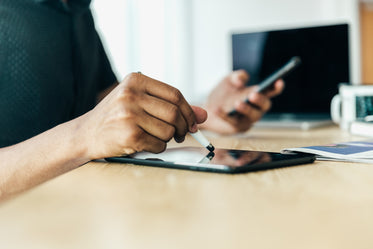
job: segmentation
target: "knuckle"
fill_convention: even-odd
[[[138,78],[138,74],[131,72],[133,73],[128,73],[130,74],[126,75],[124,81],[127,82],[132,82],[137,80]]]
[[[120,96],[120,100],[124,102],[123,103],[127,104],[128,103],[132,104],[137,103],[138,95],[135,91],[130,88],[125,88],[121,91]]]
[[[121,111],[120,115],[121,119],[125,121],[126,122],[130,122],[136,120],[137,116],[137,114],[131,109],[125,108],[124,107]]]
[[[122,82],[123,85],[129,87],[136,87],[140,85],[141,84],[140,77],[142,76],[137,73],[131,73],[127,75],[126,75],[123,81]]]
[[[182,93],[180,92],[181,91],[175,88],[174,87],[171,91],[171,96],[173,100],[173,102],[177,104],[181,104],[182,103],[184,98],[183,97]]]
[[[164,136],[163,140],[166,141],[170,141],[173,136],[175,135],[175,131],[176,131],[175,127],[171,126],[164,132]]]
[[[179,119],[179,111],[178,107],[174,105],[170,105],[168,112],[168,115],[169,121],[171,124],[175,124]]]
[[[142,149],[141,147],[141,143],[143,139],[144,133],[140,128],[134,128],[129,134],[127,138],[128,142],[128,143],[133,144],[136,150],[138,151]]]
[[[118,120],[124,124],[130,124],[137,120],[138,120],[138,114],[135,110],[135,108],[129,106],[125,103],[122,103],[122,104],[118,109],[116,116],[114,118]]]

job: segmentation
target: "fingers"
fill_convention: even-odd
[[[163,127],[160,129],[169,129],[163,134],[159,134],[165,136],[165,137],[158,136],[165,141],[169,141],[174,135],[176,141],[180,142],[184,141],[185,136],[188,131],[187,123],[184,118],[180,113],[176,105],[170,103],[156,98],[152,96],[149,96],[142,102],[144,111],[151,116],[156,117],[157,120],[156,125],[161,120],[165,122],[169,126],[162,126],[159,123],[159,127]],[[196,123],[203,123],[207,118],[207,113],[202,107],[192,106],[192,109],[195,114],[196,118]],[[142,125],[143,128],[150,133],[156,136],[160,133],[154,133],[150,132],[150,130],[157,127],[152,125],[153,121],[147,118],[146,120],[146,124]],[[168,127],[170,126],[174,129],[172,130]]]
[[[264,93],[260,93],[254,92],[250,93],[247,99],[249,103],[244,103],[246,102],[239,101],[235,103],[235,108],[240,114],[245,116],[254,122],[258,120],[262,117],[263,113],[267,112],[271,106],[271,102],[270,98],[274,97],[278,95],[283,91],[284,87],[284,81],[281,79],[276,81],[272,89],[268,90]]]
[[[155,153],[159,153],[163,152],[166,148],[167,144],[163,141],[156,138],[156,137],[149,135],[147,135],[142,139],[143,143],[143,149],[140,151],[145,151]]]
[[[167,142],[174,137],[177,142],[181,142],[188,131],[197,131],[197,124],[205,121],[207,117],[207,113],[203,109],[196,107],[191,107],[185,100],[182,94],[176,89],[163,83],[137,73],[133,73],[128,76],[99,103],[94,109],[82,116],[79,120],[85,128],[86,133],[83,140],[86,142],[89,153],[88,157],[94,159],[122,155],[126,155],[142,151],[147,151],[157,153],[165,150]]]
[[[139,103],[145,112],[147,117],[140,119],[139,122],[144,122],[141,127],[149,127],[145,130],[158,137],[157,134],[159,134],[161,139],[163,134],[167,139],[171,134],[171,136],[167,141],[174,136],[177,142],[182,142],[186,134],[189,130],[188,124],[187,123],[177,106],[171,103],[155,97],[147,95],[145,95],[142,101]],[[162,129],[164,129],[164,134],[160,131],[161,134],[157,133],[151,133],[150,130],[157,128],[157,124]],[[173,127],[172,134],[169,133],[170,131],[166,125]],[[163,122],[164,126],[161,125]],[[162,140],[166,141],[165,139]]]
[[[230,126],[230,130],[232,130],[227,134],[231,133],[244,132],[248,130],[252,125],[254,121],[252,121],[250,116],[241,114],[234,117],[232,117],[228,116],[226,112],[222,109],[220,108],[215,111],[216,115],[222,120]]]
[[[135,73],[127,77],[128,87],[133,88],[131,92],[137,92],[136,103],[138,105],[144,110],[144,115],[143,119],[139,119],[140,125],[146,132],[160,138],[163,141],[168,141],[170,138],[170,133],[173,132],[175,140],[178,142],[182,142],[185,136],[188,131],[193,132],[197,131],[197,123],[201,123],[205,121],[207,117],[206,111],[198,107],[191,107],[186,101],[182,94],[177,89],[159,81],[150,78],[144,75]],[[166,126],[164,126],[158,121],[165,122]],[[174,126],[172,131],[167,125]],[[154,119],[150,119],[149,117],[144,117],[147,115],[153,117]],[[163,133],[161,131],[166,129],[168,130]],[[155,123],[155,126],[148,125]],[[154,122],[155,119],[159,120]],[[135,84],[130,82],[135,82]]]
[[[270,109],[271,105],[271,101],[268,97],[264,95],[259,93],[253,92],[248,97],[249,104],[246,103],[241,101],[236,103],[235,107],[237,111],[244,114],[252,110],[257,110],[261,112],[266,112]]]
[[[248,73],[244,70],[237,70],[233,72],[228,76],[229,80],[230,83],[237,88],[244,88],[249,79],[249,77]]]
[[[265,91],[264,95],[268,97],[269,98],[271,98],[280,94],[283,90],[285,86],[284,80],[280,79],[276,81],[273,87],[266,91]]]
[[[139,126],[135,124],[133,124],[125,127],[131,132],[126,133],[125,137],[121,137],[121,141],[125,141],[125,144],[129,144],[132,146],[124,146],[120,154],[121,155],[127,155],[132,154],[136,152],[145,151],[156,153],[160,153],[166,149],[166,142],[152,135],[145,131]]]
[[[228,116],[226,112],[221,111],[217,112],[221,119],[225,120],[228,123],[238,132],[242,132],[246,131],[256,122],[262,118],[263,114],[269,110],[271,106],[271,102],[269,98],[262,94],[256,92],[252,92],[248,97],[249,103],[241,101],[237,101],[234,106],[239,114],[232,117]]]
[[[144,112],[136,116],[136,122],[138,125],[140,127],[146,132],[151,135],[165,142],[166,142],[170,141],[172,137],[176,136],[176,132],[176,128],[172,125],[159,119],[152,116],[147,113]],[[186,132],[182,134],[177,134],[177,136],[182,137],[182,138],[185,136]]]
[[[196,122],[194,113],[190,105],[186,101],[184,97],[179,90],[164,83],[149,78],[149,77],[142,75],[142,77],[146,77],[147,79],[145,86],[146,93],[153,96],[167,101],[177,106],[181,112],[181,113],[188,125],[189,131],[194,132],[196,131]]]

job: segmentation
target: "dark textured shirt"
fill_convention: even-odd
[[[57,125],[72,119],[86,112],[94,107],[97,95],[101,91],[113,84],[116,80],[94,26],[92,15],[89,8],[90,0],[70,0],[65,4],[59,0],[0,0],[0,110],[1,114],[0,123],[0,147],[11,145],[29,138]]]

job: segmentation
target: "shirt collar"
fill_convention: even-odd
[[[66,4],[60,0],[33,0],[37,3],[50,5],[56,8],[58,8],[68,12],[77,13],[88,9],[90,5],[91,1],[92,0],[68,0],[68,4]]]

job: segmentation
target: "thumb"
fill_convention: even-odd
[[[207,116],[207,111],[204,109],[200,107],[196,106],[191,106],[194,112],[196,119],[197,124],[198,124],[202,123],[206,121],[208,114]]]
[[[235,87],[239,89],[244,88],[245,88],[247,81],[248,83],[249,77],[248,73],[244,70],[235,70],[237,71],[233,71],[229,77],[230,78],[229,82]]]

